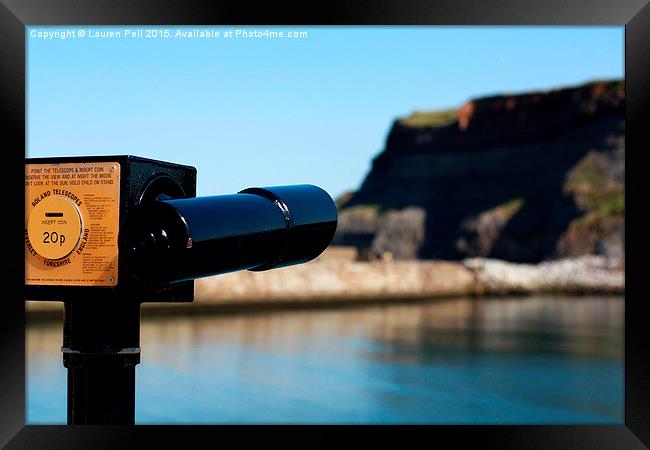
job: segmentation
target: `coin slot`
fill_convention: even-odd
[[[47,260],[59,260],[65,258],[72,253],[80,241],[82,233],[82,220],[80,212],[76,205],[70,198],[56,194],[46,198],[40,202],[32,209],[27,222],[27,235],[30,244],[36,253]]]

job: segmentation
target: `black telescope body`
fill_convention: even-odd
[[[133,424],[135,420],[135,366],[140,363],[140,304],[146,302],[191,302],[194,298],[194,279],[244,269],[260,271],[306,262],[315,258],[329,245],[337,226],[337,212],[334,202],[324,190],[312,185],[283,186],[247,189],[232,195],[196,197],[196,168],[127,155],[97,157],[34,158],[25,160],[25,284],[26,300],[64,301],[63,362],[68,371],[68,424]]]
[[[325,191],[313,185],[286,186],[246,189],[236,194],[183,199],[171,199],[164,195],[143,204],[132,214],[127,229],[128,268],[134,276],[148,283],[173,283],[245,269],[260,271],[307,262],[318,256],[329,244],[336,230],[337,214],[335,204]]]

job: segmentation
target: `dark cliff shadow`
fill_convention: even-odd
[[[596,129],[607,124],[597,121],[586,126],[559,129],[545,140],[525,145],[512,146],[508,150],[507,166],[499,173],[489,169],[483,170],[482,165],[490,165],[490,149],[475,150],[477,155],[475,166],[467,169],[463,176],[445,180],[434,187],[435,193],[430,203],[426,206],[425,237],[419,253],[420,257],[426,259],[458,259],[469,256],[457,248],[456,241],[463,221],[517,198],[522,198],[523,204],[520,208],[501,229],[488,253],[480,255],[517,262],[537,262],[553,256],[559,239],[573,220],[584,214],[577,206],[573,197],[562,191],[568,174],[589,151],[595,148],[602,148],[602,131]]]
[[[572,199],[564,196],[561,189],[555,189],[552,194],[545,196],[526,197],[524,206],[512,217],[501,231],[488,257],[523,263],[534,263],[553,257],[556,251],[557,243],[572,221],[583,214]]]

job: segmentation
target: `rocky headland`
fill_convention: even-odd
[[[513,262],[528,263],[587,255],[600,255],[624,264],[624,182],[625,174],[624,119],[625,97],[623,80],[612,80],[549,91],[487,97],[470,101],[458,109],[443,111],[418,111],[408,117],[396,119],[388,133],[385,148],[373,161],[371,170],[358,190],[339,199],[340,219],[334,244],[355,246],[363,257],[371,259],[388,255],[394,259],[433,259],[458,260],[469,257],[484,257]]]

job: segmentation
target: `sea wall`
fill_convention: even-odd
[[[195,288],[196,301],[203,303],[301,301],[343,301],[353,299],[390,299],[447,297],[451,296],[553,293],[577,294],[588,293],[622,293],[624,289],[624,272],[618,263],[600,256],[590,255],[556,260],[535,264],[520,264],[485,258],[470,258],[457,262],[447,261],[403,260],[363,262],[352,260],[322,260],[299,266],[265,272],[254,272],[244,271],[198,280]]]
[[[279,308],[332,306],[338,304],[391,302],[461,296],[531,294],[548,292],[570,294],[594,293],[619,294],[624,293],[624,270],[602,256],[588,256],[559,260],[538,264],[518,264],[483,258],[471,258],[459,262],[441,261],[385,261],[361,262],[356,260],[356,249],[331,247],[322,256],[307,264],[262,272],[243,271],[196,280],[195,285],[195,301],[191,303],[153,303],[143,305],[143,315],[183,311],[258,310]],[[61,317],[62,304],[57,302],[28,302],[28,313],[31,317],[46,316]]]

